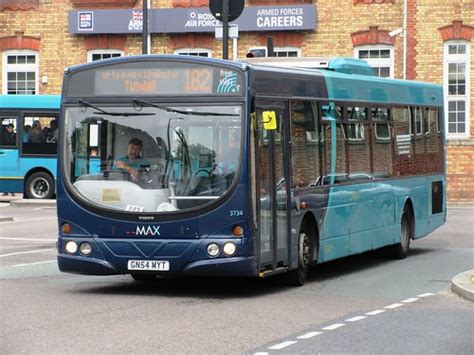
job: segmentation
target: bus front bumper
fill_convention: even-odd
[[[212,259],[195,261],[187,264],[181,270],[172,269],[168,272],[159,272],[163,275],[170,274],[179,275],[212,276],[257,276],[256,258],[252,256],[250,257],[239,256],[239,257],[218,258]],[[79,256],[73,256],[60,253],[57,257],[59,270],[63,272],[91,275],[109,275],[131,273],[127,270],[122,269],[117,269],[110,263],[103,260]]]

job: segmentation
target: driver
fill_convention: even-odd
[[[140,173],[150,166],[150,164],[147,160],[142,158],[141,155],[143,144],[141,140],[137,138],[132,138],[128,145],[127,152],[127,156],[121,157],[115,160],[113,165],[113,169],[129,173],[133,180],[136,181],[139,179]]]

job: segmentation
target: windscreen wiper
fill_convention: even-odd
[[[181,114],[185,115],[206,116],[224,116],[226,117],[231,116],[240,116],[239,114],[227,113],[202,112],[190,111],[185,111],[172,108],[166,106],[158,105],[151,103],[151,102],[135,98],[133,101],[134,104],[137,104],[143,106],[148,106],[160,109],[168,112]]]
[[[94,109],[98,111],[92,113],[97,114],[101,114],[111,116],[120,116],[124,117],[135,116],[145,116],[156,115],[153,113],[146,113],[126,112],[108,112],[84,100],[78,99],[78,103],[80,106],[89,107]]]

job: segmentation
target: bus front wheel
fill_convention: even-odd
[[[313,245],[313,240],[310,235],[304,232],[300,232],[299,238],[298,257],[298,267],[295,269],[289,271],[287,275],[287,281],[289,285],[294,286],[302,286],[305,284],[307,277],[309,265],[312,263],[314,246]]]
[[[34,199],[51,199],[54,194],[54,181],[53,177],[49,174],[45,172],[36,172],[29,176],[26,181],[25,188],[25,194],[27,198]]]

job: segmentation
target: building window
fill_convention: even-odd
[[[3,86],[2,91],[4,94],[15,95],[34,95],[38,93],[38,77],[39,75],[38,56],[36,52],[28,50],[20,50],[16,51],[6,51],[3,55]]]
[[[211,57],[211,52],[209,49],[197,48],[184,48],[176,50],[175,50],[174,54],[181,55],[197,56],[202,57]]]
[[[449,138],[469,138],[469,110],[470,104],[469,100],[470,96],[469,90],[470,86],[470,46],[468,42],[464,41],[447,41],[444,47],[444,83],[445,99],[447,130],[447,134]]]
[[[300,57],[301,55],[300,51],[301,52],[299,48],[291,47],[274,47],[274,56],[277,57]]]
[[[87,61],[90,62],[107,59],[113,58],[120,57],[124,55],[123,51],[115,50],[111,50],[103,49],[105,50],[95,49],[97,50],[92,50],[88,51],[88,56]]]
[[[293,47],[288,47],[284,46],[286,47],[274,47],[274,56],[277,57],[300,57],[301,55],[301,51],[299,48]],[[251,47],[247,53],[247,57],[268,57],[268,51],[266,47]]]
[[[355,58],[366,60],[373,69],[375,76],[381,77],[394,78],[394,62],[393,47],[389,46],[375,45],[373,46],[364,46],[356,47],[354,54]]]

